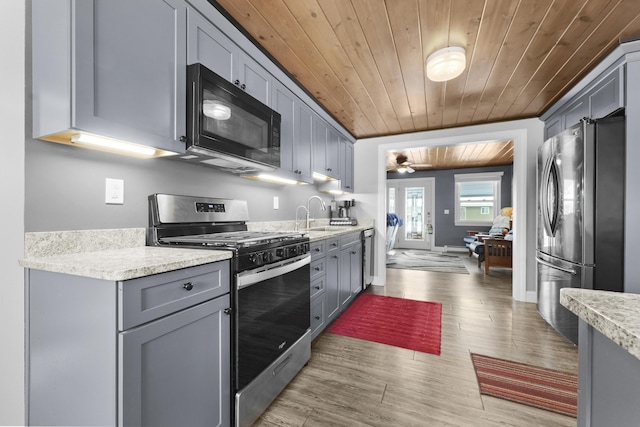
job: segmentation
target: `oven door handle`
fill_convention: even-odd
[[[310,264],[310,255],[308,254],[303,255],[303,256],[268,265],[261,268],[242,272],[236,275],[236,285],[238,290],[242,289],[260,282],[294,271],[306,265]]]

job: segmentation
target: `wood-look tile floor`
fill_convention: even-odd
[[[543,321],[537,313],[535,304],[514,301],[511,296],[511,268],[493,268],[487,276],[477,267],[474,259],[460,254],[470,274],[441,273],[387,268],[387,286],[370,286],[366,292],[410,299],[439,302],[443,304],[441,355],[432,355],[327,333],[322,334],[313,342],[311,360],[254,425],[266,427],[281,426],[497,426],[576,426],[576,419],[480,394],[470,356],[472,352],[575,373],[578,369],[577,348]]]

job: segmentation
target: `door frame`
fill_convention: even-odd
[[[398,207],[398,197],[399,193],[398,189],[409,187],[409,186],[416,187],[430,188],[431,197],[429,201],[431,209],[431,224],[433,225],[435,209],[435,177],[417,177],[415,178],[389,179],[388,178],[386,188],[387,200],[388,202],[388,189],[392,187],[396,188],[396,207]],[[433,233],[429,235],[429,243],[428,247],[417,243],[406,245],[406,240],[402,248],[433,250],[435,246],[434,244],[435,238],[435,227],[433,227]],[[399,230],[396,236],[396,244],[400,243],[400,230],[404,228],[404,224]],[[402,206],[405,207],[403,193],[402,198]],[[403,220],[404,221],[403,213],[398,212]],[[427,233],[426,226],[427,223],[425,218],[425,233]],[[399,185],[394,185],[396,183]]]

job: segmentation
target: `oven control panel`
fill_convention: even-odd
[[[280,246],[260,249],[246,253],[239,253],[236,259],[237,263],[236,271],[243,271],[267,264],[272,263],[306,254],[310,249],[310,245],[308,241],[293,243]]]

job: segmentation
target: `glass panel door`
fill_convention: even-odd
[[[405,202],[405,225],[404,229],[405,235],[404,237],[406,241],[415,241],[419,242],[424,241],[425,237],[424,230],[424,220],[425,216],[424,211],[424,187],[407,187],[404,192]]]
[[[418,178],[414,179],[388,180],[388,187],[387,212],[396,213],[401,217],[403,224],[397,231],[396,236],[391,236],[394,240],[393,248],[407,248],[431,250],[433,248],[434,230],[432,219],[434,186],[434,178]]]

